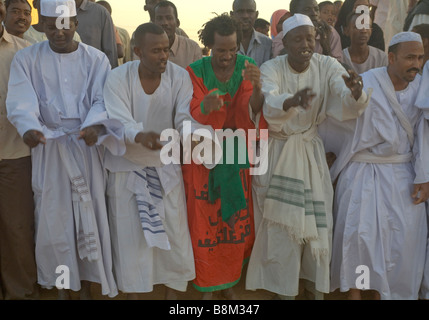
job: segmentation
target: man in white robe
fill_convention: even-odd
[[[192,83],[186,71],[168,60],[169,40],[162,27],[152,23],[147,23],[138,27],[135,33],[136,45],[134,51],[141,60],[128,63],[112,71],[106,82],[104,93],[106,108],[110,118],[118,119],[124,124],[127,152],[122,158],[109,155],[106,159],[106,167],[109,171],[107,194],[113,253],[114,268],[119,290],[128,294],[128,299],[138,299],[138,293],[152,292],[154,285],[161,284],[167,286],[166,299],[176,298],[176,291],[187,291],[187,282],[195,278],[194,256],[188,227],[185,192],[180,163],[163,165],[161,158],[160,134],[166,129],[174,128],[181,133],[183,121],[190,120],[189,107],[192,96]],[[151,212],[144,208],[144,203],[160,212]],[[159,186],[151,188],[150,183],[157,183]]]
[[[420,74],[424,53],[420,35],[410,32],[395,35],[389,45],[389,66],[370,70],[362,75],[365,91],[374,90],[369,105],[362,116],[357,119],[350,147],[343,150],[348,156],[333,165],[334,172],[341,172],[338,181],[334,206],[334,220],[333,253],[331,265],[331,290],[349,291],[349,299],[361,299],[361,289],[375,290],[375,299],[417,299],[424,267],[427,237],[425,202],[429,195],[429,170],[427,163],[429,156],[429,128],[422,111],[414,105],[420,83]]]
[[[288,51],[288,55],[278,57],[265,63],[261,68],[262,90],[265,97],[264,116],[269,125],[268,161],[268,169],[265,175],[254,177],[255,204],[255,222],[257,215],[262,215],[262,221],[257,228],[256,238],[247,273],[246,288],[250,290],[263,289],[276,293],[283,298],[293,298],[299,294],[299,278],[307,280],[307,288],[319,299],[323,298],[323,293],[329,293],[329,267],[331,250],[333,189],[326,160],[324,146],[317,132],[318,126],[329,116],[341,121],[358,117],[366,107],[368,100],[368,95],[362,91],[362,84],[358,75],[351,70],[349,75],[341,64],[334,58],[314,53],[315,31],[311,20],[305,15],[296,14],[284,22],[283,29],[285,36],[284,43]]]
[[[416,100],[415,106],[423,111],[424,116],[427,122],[429,119],[429,101],[428,97],[429,87],[429,63],[426,63],[423,72],[419,91]],[[421,299],[429,299],[429,237],[428,237],[426,253],[426,259],[423,277],[423,279],[420,290],[419,297]],[[426,206],[428,221],[429,226],[429,205],[427,201]]]
[[[74,0],[41,0],[41,13],[48,41],[35,44],[18,52],[12,63],[6,104],[9,119],[32,150],[32,184],[35,202],[36,246],[36,258],[38,273],[38,282],[42,287],[64,289],[81,290],[81,298],[89,298],[91,282],[100,283],[102,294],[112,297],[118,294],[113,274],[110,238],[105,200],[106,172],[102,165],[104,148],[98,145],[102,143],[119,155],[125,151],[123,141],[114,137],[123,135],[123,127],[120,122],[107,119],[102,92],[105,80],[111,65],[103,52],[72,39],[77,26]],[[66,27],[58,30],[56,22],[60,12],[55,9],[60,5],[68,6],[70,15],[64,14]],[[59,290],[59,298],[70,299],[69,290]]]

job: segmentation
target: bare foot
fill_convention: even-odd
[[[203,300],[213,300],[213,292],[205,292],[204,294],[203,292],[202,299]]]
[[[127,300],[139,300],[138,294],[136,293],[128,293],[127,296]]]
[[[228,300],[239,300],[239,297],[238,297],[232,287],[221,291],[223,297]]]
[[[81,300],[92,300],[91,287],[91,282],[87,281],[81,281],[80,299]]]
[[[348,297],[347,295],[348,300],[362,300],[361,293],[361,291],[357,289],[350,289],[348,293]]]
[[[178,295],[176,290],[172,289],[173,288],[166,287],[165,294],[165,300],[176,300],[178,299]]]
[[[65,289],[59,289],[58,292],[57,300],[71,300],[71,298],[70,291]]]

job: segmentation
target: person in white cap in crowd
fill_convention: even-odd
[[[41,42],[21,50],[16,54],[12,63],[6,103],[9,121],[15,126],[27,145],[32,149],[32,185],[35,203],[35,251],[39,284],[46,288],[58,287],[60,300],[70,298],[70,290],[80,291],[80,299],[90,299],[90,282],[101,284],[101,293],[112,297],[117,295],[117,288],[112,270],[111,246],[105,198],[106,172],[102,164],[104,146],[117,155],[126,152],[123,140],[123,125],[117,120],[109,120],[104,106],[103,91],[104,82],[111,68],[106,55],[93,47],[74,41],[73,36],[78,24],[74,0],[41,0],[41,16],[48,41]]]
[[[159,140],[163,130],[173,128],[181,131],[183,121],[190,120],[189,106],[193,93],[191,80],[184,69],[168,60],[169,48],[169,38],[162,27],[153,23],[139,25],[135,32],[136,45],[134,50],[141,60],[128,63],[112,71],[107,78],[104,90],[106,109],[110,118],[119,120],[125,125],[127,152],[122,158],[107,153],[105,165],[109,173],[107,196],[115,275],[119,290],[127,295],[127,299],[134,300],[139,299],[139,294],[153,291],[154,285],[161,284],[166,286],[165,299],[177,299],[177,291],[186,292],[188,282],[195,278],[194,256],[188,226],[185,192],[180,164],[162,165],[160,149],[163,147]],[[155,55],[150,52],[162,52]]]
[[[421,108],[416,107],[415,103],[421,80],[419,73],[422,67],[424,51],[420,35],[412,32],[403,32],[393,36],[388,49],[388,66],[369,70],[361,75],[364,83],[364,91],[373,91],[368,107],[355,123],[353,136],[349,147],[342,150],[346,157],[339,156],[333,167],[340,174],[337,185],[334,206],[334,221],[333,252],[331,266],[331,291],[338,290],[348,293],[348,299],[362,299],[362,290],[369,290],[368,297],[386,300],[403,300],[418,299],[425,261],[427,237],[427,223],[425,203],[429,196],[429,169],[426,162],[429,157],[429,127]],[[342,135],[340,130],[335,134]]]
[[[264,289],[276,293],[281,299],[292,299],[299,294],[299,279],[305,279],[305,288],[311,298],[323,299],[325,293],[329,293],[329,268],[331,252],[333,188],[331,182],[323,144],[318,134],[318,126],[328,117],[333,117],[339,121],[357,118],[365,109],[369,100],[369,95],[362,91],[363,84],[360,77],[352,70],[347,72],[336,58],[314,53],[316,32],[312,22],[307,15],[295,14],[283,23],[284,44],[288,54],[266,62],[261,68],[262,91],[265,97],[263,112],[269,126],[268,170],[265,175],[254,177],[256,189],[255,215],[262,215],[262,220],[257,229],[256,238],[248,268],[246,286],[248,290]]]
[[[28,41],[32,44],[43,41],[47,40],[47,38],[44,32],[44,28],[40,18],[40,0],[33,0],[32,5],[33,3],[33,8],[37,9],[38,20],[37,24],[32,24],[29,28],[24,34],[24,39]],[[75,32],[74,35],[73,39],[76,41],[81,42],[81,38],[77,32]]]

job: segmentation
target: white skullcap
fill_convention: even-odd
[[[401,32],[393,36],[390,42],[389,47],[390,47],[399,43],[406,42],[418,42],[422,43],[422,39],[420,35],[420,34],[413,32]]]
[[[294,14],[294,15],[286,19],[283,23],[283,36],[285,37],[288,32],[298,27],[303,26],[311,26],[315,27],[311,20],[307,15],[299,14]]]
[[[67,18],[76,16],[77,14],[75,0],[41,0],[40,3],[41,15],[47,17],[60,17]]]

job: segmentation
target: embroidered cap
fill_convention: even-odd
[[[41,15],[47,17],[57,17],[68,18],[77,16],[76,5],[74,0],[41,0],[40,3]]]
[[[303,26],[311,26],[315,27],[311,20],[307,15],[299,14],[294,14],[294,15],[286,19],[283,23],[283,32],[284,38],[288,32],[298,27]]]
[[[401,32],[393,36],[390,42],[389,47],[390,47],[399,43],[406,42],[418,42],[422,43],[422,39],[420,35],[420,34],[413,32]]]

